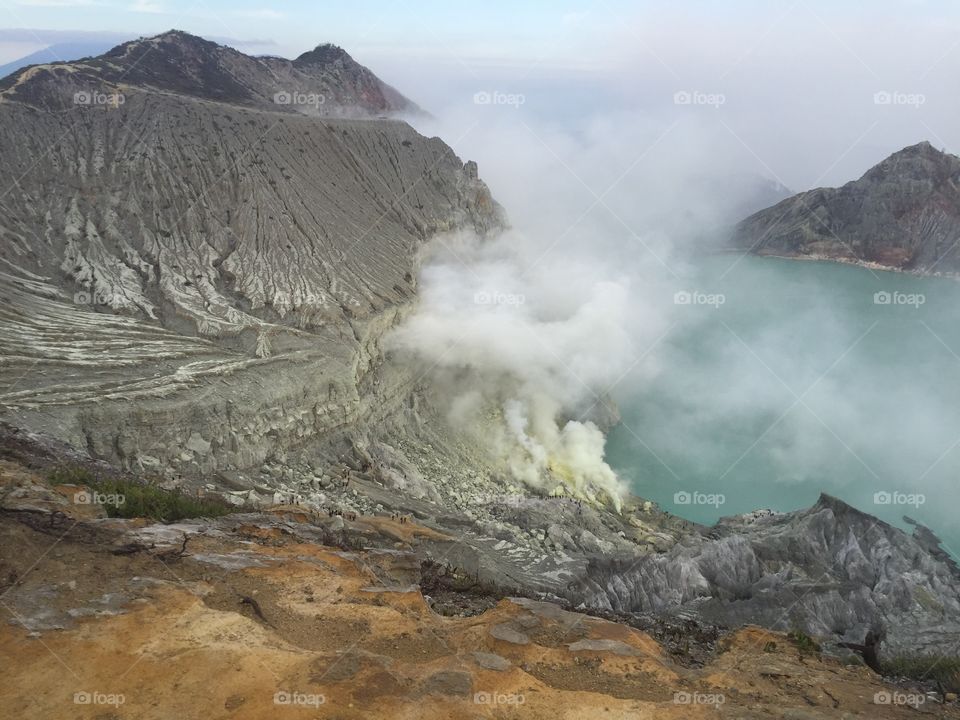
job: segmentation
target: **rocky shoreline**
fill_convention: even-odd
[[[750,254],[766,258],[815,262],[828,262],[854,266],[870,270],[905,274],[920,278],[930,277],[952,279],[960,279],[960,272],[944,272],[936,271],[932,272],[883,264],[878,262],[864,260],[848,256],[800,253],[794,254],[781,254],[774,252],[754,252],[746,251]],[[743,254],[744,250],[735,248],[712,249],[709,254]]]

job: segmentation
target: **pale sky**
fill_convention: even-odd
[[[574,132],[599,118],[631,113],[666,127],[675,120],[692,118],[716,132],[717,141],[738,148],[750,168],[796,189],[850,180],[896,149],[925,139],[956,153],[960,147],[960,100],[955,83],[960,74],[960,6],[953,2],[886,0],[869,3],[810,0],[643,2],[605,0],[460,3],[360,0],[345,2],[182,0],[1,0],[0,5],[0,64],[54,43],[92,33],[120,39],[177,28],[235,46],[246,53],[293,57],[324,41],[338,44],[433,113],[472,109],[475,92],[519,94],[526,100],[514,117],[561,123]],[[677,93],[689,93],[691,103],[677,103]]]

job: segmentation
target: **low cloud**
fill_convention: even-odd
[[[575,264],[572,258],[536,258],[523,234],[515,230],[485,242],[468,232],[439,238],[421,277],[421,309],[391,338],[391,347],[420,362],[447,401],[450,420],[464,430],[475,433],[520,481],[539,489],[590,498],[605,498],[618,504],[624,486],[603,460],[604,436],[594,420],[606,390],[625,370],[632,353],[632,343],[626,328],[629,297],[628,278],[607,277],[604,267],[591,266],[587,258]]]

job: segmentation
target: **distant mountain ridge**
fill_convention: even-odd
[[[115,43],[105,40],[95,40],[55,43],[15,60],[0,66],[0,79],[25,67],[32,65],[69,61],[81,58],[91,57],[103,54],[111,48]]]
[[[71,106],[77,93],[99,93],[108,95],[136,89],[165,92],[239,105],[330,117],[374,116],[401,113],[423,114],[419,107],[355,60],[343,49],[330,44],[321,45],[292,61],[272,56],[252,57],[226,46],[181,31],[173,30],[157,36],[122,43],[100,56],[65,62],[52,62],[23,68],[0,80],[0,92],[7,97],[48,109]]]
[[[952,274],[960,272],[960,158],[936,149],[928,142],[922,142],[897,152],[869,170],[860,178],[837,188],[819,188],[800,193],[738,222],[730,238],[730,246],[759,254],[839,260],[926,274]]]

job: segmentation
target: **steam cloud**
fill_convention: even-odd
[[[594,420],[606,407],[602,394],[626,369],[633,347],[625,322],[629,303],[628,280],[605,278],[602,268],[529,258],[530,243],[517,231],[508,231],[499,237],[485,242],[470,234],[449,235],[437,240],[437,251],[422,273],[422,308],[392,339],[394,348],[413,354],[426,364],[434,381],[450,393],[449,417],[454,424],[484,441],[518,481],[541,490],[612,502],[618,508],[624,486],[604,460],[604,435]]]
[[[414,121],[422,133],[447,138],[461,157],[478,160],[481,175],[507,211],[514,230],[483,242],[466,235],[439,238],[421,276],[422,306],[393,339],[448,399],[450,419],[485,443],[517,480],[551,491],[562,483],[583,494],[620,492],[628,482],[639,495],[667,501],[677,487],[724,492],[730,500],[724,515],[770,505],[783,510],[811,504],[820,490],[831,492],[894,523],[904,510],[873,505],[874,491],[898,489],[947,498],[957,473],[957,393],[939,380],[952,361],[960,306],[944,281],[920,281],[927,296],[925,327],[906,315],[876,314],[871,293],[909,281],[825,266],[815,273],[805,265],[702,256],[702,241],[722,237],[725,225],[775,201],[779,188],[765,167],[713,115],[694,108],[659,117],[655,112],[623,112],[603,107],[576,117],[536,116],[538,94],[531,90],[523,109],[463,106],[439,114],[438,122]],[[873,149],[835,179],[853,179],[890,152],[927,135],[918,124],[899,143]],[[626,423],[604,447],[604,407],[595,401],[606,392],[622,406]],[[725,292],[722,310],[673,304],[677,291]],[[949,526],[949,504],[930,502],[910,514],[942,532]],[[819,178],[785,162],[772,165],[784,178]],[[797,298],[788,311],[774,311],[786,297]],[[906,337],[919,344],[913,354],[901,350]],[[807,135],[803,149],[819,147],[820,138]],[[793,396],[813,387],[800,405]],[[854,347],[876,318],[878,326]]]
[[[646,353],[669,326],[678,280],[670,268],[683,265],[676,249],[730,219],[757,189],[758,176],[747,173],[729,153],[716,152],[715,136],[696,118],[665,139],[663,123],[636,113],[594,117],[579,134],[527,118],[530,125],[505,112],[486,117],[487,123],[464,136],[472,114],[451,112],[438,124],[425,126],[422,119],[412,120],[424,134],[462,139],[457,149],[463,156],[481,158],[481,173],[505,207],[514,228],[484,241],[465,232],[435,239],[421,275],[421,308],[392,338],[392,348],[418,360],[423,373],[448,400],[450,420],[463,431],[475,433],[517,481],[542,490],[607,501],[619,508],[626,484],[604,459],[606,428],[616,418],[607,399],[628,383],[649,382],[657,375],[657,353]]]

